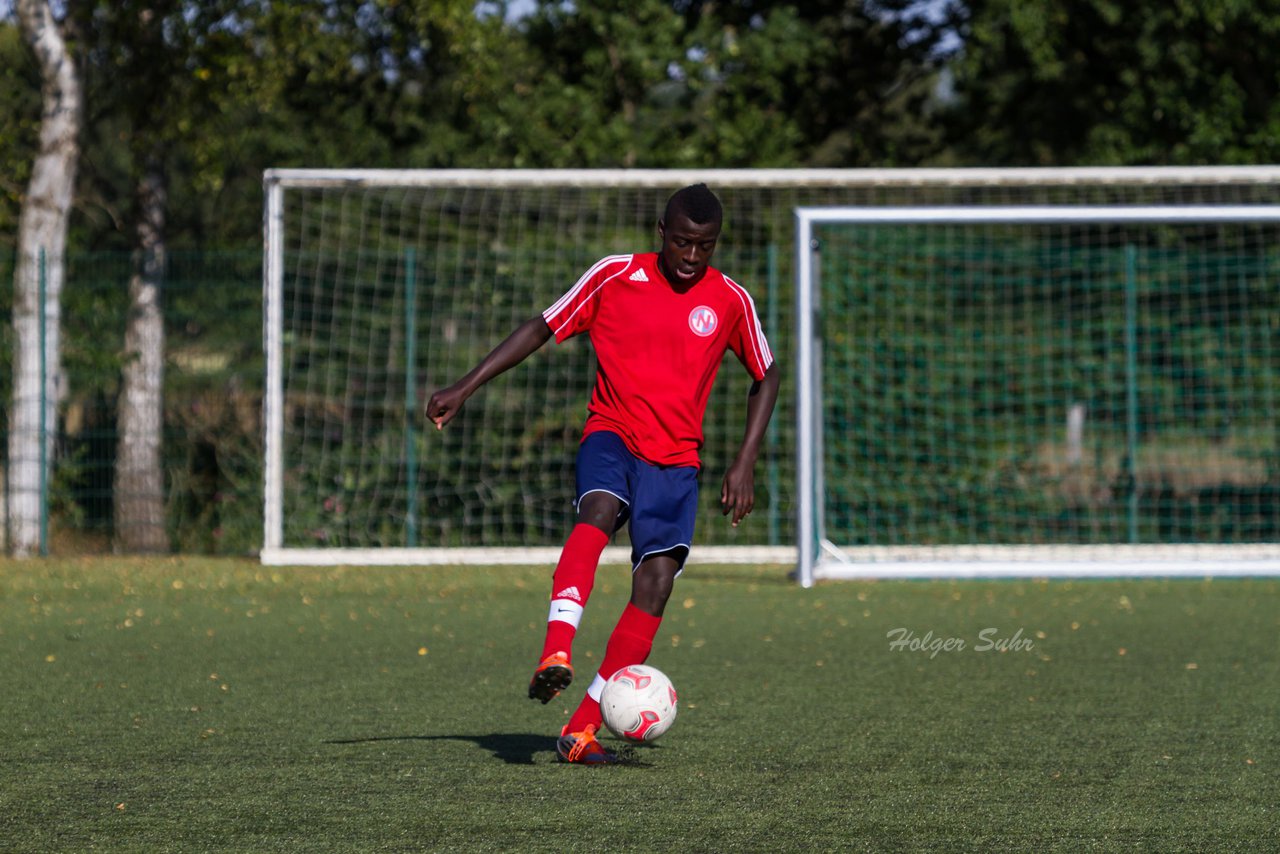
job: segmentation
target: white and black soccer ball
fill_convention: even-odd
[[[620,738],[633,742],[642,743],[654,741],[669,729],[677,716],[677,693],[670,679],[657,668],[646,665],[629,665],[618,670],[606,682],[600,697],[600,704],[604,722],[610,731]]]

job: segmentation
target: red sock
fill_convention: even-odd
[[[662,618],[651,615],[628,603],[609,639],[602,664],[584,699],[571,718],[566,731],[572,733],[582,731],[588,724],[599,728],[602,722],[599,701],[599,696],[606,678],[627,665],[644,663],[651,651]]]
[[[570,653],[583,610],[592,590],[600,556],[609,539],[608,535],[592,525],[580,523],[573,528],[564,547],[553,575],[552,596],[543,651],[540,660],[556,652]]]

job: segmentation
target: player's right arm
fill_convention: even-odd
[[[455,383],[432,394],[425,407],[425,414],[440,430],[455,416],[465,401],[485,383],[521,362],[548,341],[551,336],[551,330],[542,315],[537,315],[522,324],[470,371]]]

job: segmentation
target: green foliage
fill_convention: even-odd
[[[938,152],[942,141],[931,113],[939,71],[946,56],[943,42],[949,31],[949,3],[922,4],[909,2],[855,3],[836,0],[793,5],[759,2],[687,4],[699,13],[697,56],[702,57],[701,67],[689,76],[699,90],[700,142],[712,150],[712,157],[689,165],[720,163],[748,166],[918,166]]]
[[[101,1],[69,4],[90,105],[73,243],[83,249],[129,246],[137,177],[147,158],[159,153],[170,180],[170,245],[250,248],[260,240],[261,173],[272,166],[449,167],[685,167],[991,165],[1274,162],[1279,78],[1269,45],[1279,20],[1269,7],[1225,2],[1122,7],[1099,0],[978,0],[965,4],[831,0],[802,4],[647,0],[582,4],[542,1],[521,17],[507,16],[505,5],[453,0],[309,0],[293,3]],[[38,120],[38,80],[13,24],[1,22],[0,159],[8,208],[0,207],[0,238],[9,242]]]
[[[80,248],[130,248],[136,216],[136,186],[145,167],[157,158],[169,180],[168,237],[171,247],[251,247],[260,240],[261,174],[269,167],[695,167],[834,165],[908,165],[930,155],[941,144],[928,113],[944,28],[908,11],[909,3],[711,4],[651,0],[582,4],[539,2],[527,16],[513,19],[472,2],[323,0],[290,3],[99,0],[69,5],[89,104],[73,243]],[[14,165],[29,160],[37,111],[33,68],[8,26],[6,77],[14,86],[0,89],[0,104],[26,125],[0,125],[0,152],[11,151]]]
[[[84,253],[132,248],[139,175],[157,157],[169,179],[167,230],[170,248],[243,251],[243,255],[206,255],[185,273],[174,255],[165,294],[169,356],[166,448],[171,528],[200,550],[248,551],[258,542],[260,431],[254,417],[261,374],[259,293],[263,169],[280,166],[425,167],[752,167],[1274,162],[1280,73],[1270,47],[1279,19],[1269,5],[1215,2],[1123,6],[1101,0],[975,0],[966,4],[830,0],[801,4],[643,0],[578,3],[541,0],[523,17],[508,17],[506,4],[448,0],[313,0],[267,3],[250,0],[93,0],[58,7],[70,17],[87,92],[88,118],[72,234],[73,277],[65,295],[69,392],[60,509],[79,525],[106,525],[128,259]],[[1236,285],[1225,280],[1151,312],[1144,363],[1177,365],[1182,381],[1159,380],[1141,430],[1158,434],[1168,417],[1215,436],[1239,429],[1237,376],[1273,377],[1268,321],[1223,331],[1207,312]],[[937,342],[907,336],[967,299],[950,293],[955,305],[919,301],[876,345],[888,416],[899,420],[957,389],[991,389],[978,366],[939,372]],[[13,22],[0,20],[0,247],[11,246],[39,126],[39,80]],[[521,461],[558,441],[571,446],[582,403],[553,397],[536,413],[496,404],[487,431],[524,424],[516,449],[494,461],[482,487],[505,500],[533,502],[547,520],[563,510],[561,472],[508,496]],[[449,286],[477,290],[480,261],[506,272],[497,283],[516,288],[523,253],[546,252],[570,276],[601,250],[636,245],[622,226],[584,246],[585,224],[565,223],[560,238],[538,247],[495,245],[460,266]],[[1115,320],[1098,320],[1073,364],[1070,383],[1090,389],[1090,413],[1116,425],[1124,390],[1114,368]],[[389,408],[352,389],[352,408],[318,412],[315,423],[329,425],[357,411],[377,425],[371,445],[393,470],[407,443],[427,457],[428,439],[405,432],[403,406]],[[308,532],[349,528],[356,477],[337,463],[296,485],[335,509],[294,520]],[[994,443],[988,472],[946,470],[951,488],[993,497],[1026,477],[1029,453]],[[423,492],[431,512],[456,525],[440,537],[457,537],[458,494],[441,476]],[[897,449],[858,448],[892,469],[931,449],[909,440]],[[552,357],[527,370],[530,388],[554,387],[570,368]],[[405,513],[361,492],[376,521],[360,535],[374,537]],[[714,417],[736,425],[742,389],[731,385],[713,400]],[[455,363],[432,365],[444,378],[494,342],[492,336],[454,350]],[[725,266],[752,283],[768,280],[764,258],[740,258]],[[1092,293],[1085,285],[1061,297],[1061,316],[1073,318]],[[1280,470],[1272,442],[1250,440],[1259,464]],[[498,540],[518,532],[517,514],[506,513],[488,529]],[[369,333],[393,339],[399,332],[392,317],[375,318]],[[910,515],[888,486],[881,493],[894,519]],[[10,347],[0,345],[0,390],[9,386]],[[518,320],[511,302],[482,308],[504,320]],[[404,376],[387,369],[364,383],[402,384]],[[953,519],[953,530],[978,530],[989,520]],[[708,448],[708,471],[723,470],[722,449]],[[776,228],[762,221],[731,220],[730,229]],[[478,304],[458,301],[446,313],[462,318]],[[1266,500],[1245,490],[1237,496],[1241,507]],[[1208,519],[1206,529],[1257,525]],[[1267,287],[1250,272],[1245,289]],[[785,486],[771,497],[785,511]]]
[[[954,66],[956,101],[951,135],[960,159],[985,165],[1154,164],[1238,164],[1275,162],[1280,154],[1280,62],[1269,48],[1280,26],[1276,3],[1249,4],[1226,0],[1191,3],[1150,2],[1119,4],[1106,0],[975,0],[966,4],[969,16],[961,32],[965,47]]]
[[[219,554],[245,554],[258,548],[262,539],[261,492],[263,458],[261,412],[261,398],[265,366],[259,337],[244,334],[246,329],[261,329],[261,258],[256,252],[188,252],[171,255],[165,284],[167,359],[165,390],[165,454],[170,537],[179,551]]]
[[[38,72],[16,24],[0,19],[0,252],[16,247],[18,218],[38,139],[38,124],[40,113],[40,84]],[[3,279],[6,288],[10,277]]]

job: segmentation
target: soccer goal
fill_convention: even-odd
[[[1280,574],[1280,205],[1190,205],[1168,206],[1018,206],[798,208],[796,215],[797,445],[799,580],[851,577],[1202,575]]]
[[[553,563],[573,520],[573,463],[594,375],[594,359],[585,340],[547,346],[524,364],[486,386],[443,432],[424,428],[421,409],[431,391],[457,379],[521,322],[549,306],[603,255],[656,249],[656,224],[668,195],[691,182],[709,181],[731,211],[716,263],[750,289],[775,341],[789,337],[791,210],[798,204],[848,201],[814,173],[781,175],[765,172],[271,170],[265,176],[264,342],[266,347],[264,562],[276,564]],[[749,523],[734,530],[721,518],[713,500],[703,500],[694,561],[795,562],[791,493],[794,466],[793,419],[780,410],[758,470],[758,508]],[[741,438],[749,378],[739,365],[729,363],[721,372],[705,422],[704,495],[713,496]],[[625,562],[630,550],[621,544],[606,550],[605,560]]]
[[[900,465],[965,437],[938,424],[930,439],[871,418],[875,406],[910,414],[923,387],[946,376],[911,374],[893,396],[867,399],[856,385],[915,364],[894,349],[934,346],[915,315],[874,314],[883,303],[839,288],[842,265],[859,271],[860,255],[841,247],[849,226],[822,225],[821,307],[824,387],[812,398],[813,367],[794,373],[806,351],[797,306],[796,210],[832,207],[978,207],[1045,205],[1268,205],[1280,203],[1280,168],[1220,167],[1200,169],[863,170],[269,170],[265,176],[264,346],[266,351],[263,563],[279,564],[552,563],[572,521],[572,465],[595,368],[588,343],[550,345],[482,390],[443,432],[423,427],[425,395],[460,376],[519,323],[553,303],[597,258],[656,247],[656,222],[671,191],[705,180],[726,203],[726,225],[715,264],[751,291],[787,380],[757,470],[757,511],[736,530],[721,517],[714,495],[742,435],[748,377],[735,362],[724,365],[707,413],[701,513],[691,562],[813,563],[817,578],[840,561],[818,560],[819,543],[833,543],[872,573],[896,568],[855,547],[898,549],[1014,542],[1013,531],[971,527],[940,533],[921,524],[937,486],[954,474],[951,493],[970,488],[967,478],[1021,479],[1081,403],[1080,462],[1044,500],[1097,485],[1083,473],[1124,471],[1103,438],[1116,430],[1115,395],[1084,397],[1085,379],[1071,387],[1066,416],[1058,403],[1037,409],[1044,430],[1032,430],[1026,413],[997,427],[1025,431],[1009,448],[1035,441],[1030,455],[996,465],[943,468],[929,481]],[[1191,365],[1215,378],[1202,394],[1223,402],[1210,417],[1180,401],[1182,425],[1218,442],[1203,455],[1232,462],[1220,485],[1247,491],[1276,483],[1260,424],[1275,421],[1274,349],[1244,362],[1199,361],[1210,333],[1196,331],[1162,384],[1138,403],[1164,418],[1174,386],[1195,384]],[[1150,465],[1187,449],[1170,432],[1139,420],[1135,480],[1143,513]],[[963,258],[991,248],[999,235],[940,225],[927,242],[952,241],[945,257],[961,268],[988,262]],[[943,269],[908,275],[913,236],[900,241],[906,305],[930,306]],[[1266,312],[1253,293],[1222,287],[1185,302],[1214,312],[1225,294],[1236,311]],[[886,460],[900,470],[893,492],[877,487],[877,508],[868,514],[854,497],[867,492],[866,472],[890,473]],[[1224,340],[1223,351],[1274,346],[1274,332],[1256,325]],[[800,403],[827,414],[819,458],[798,441],[817,421],[800,419]],[[1250,534],[1220,534],[1229,543],[1275,540],[1247,519],[1275,522],[1274,510],[1240,518]],[[842,418],[859,430],[879,422],[875,442],[902,442],[895,451],[845,436]],[[1074,536],[1083,544],[1127,542],[1127,529]],[[1112,371],[1127,358],[1122,347],[1091,353]],[[1016,363],[1055,357],[1044,347],[1019,361],[1012,348],[1020,339],[1007,341],[1003,357]],[[985,340],[1010,335],[995,304]],[[1218,482],[1184,479],[1167,484],[1177,494]],[[625,562],[627,550],[621,543],[606,552],[606,560]],[[866,352],[870,329],[888,350]],[[1032,287],[1015,304],[1034,314]],[[1137,328],[1138,364],[1150,339]],[[1103,371],[1091,362],[1072,362],[1072,371]],[[988,364],[970,348],[970,372]],[[860,528],[868,517],[897,521]],[[807,459],[811,485],[798,486]],[[1157,309],[1139,291],[1138,307]],[[1105,329],[1117,321],[1108,302]],[[1009,514],[1024,515],[1010,495]],[[955,411],[954,397],[936,403]],[[1255,378],[1237,389],[1237,375]],[[958,297],[956,284],[939,299]]]

